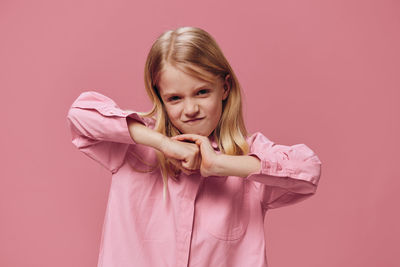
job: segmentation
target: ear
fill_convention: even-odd
[[[230,90],[230,84],[229,80],[230,78],[230,74],[227,74],[225,77],[225,79],[223,87],[224,93],[223,91],[223,96],[222,100],[224,100],[228,97]]]

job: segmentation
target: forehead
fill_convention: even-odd
[[[158,85],[161,94],[163,95],[175,93],[182,93],[195,90],[201,87],[208,86],[213,86],[218,83],[218,79],[217,79],[209,74],[207,74],[203,71],[200,72],[209,79],[205,80],[199,77],[194,76],[194,74],[189,74],[188,72],[170,65],[166,65],[168,66],[160,73],[160,77]],[[196,71],[200,71],[197,68]]]

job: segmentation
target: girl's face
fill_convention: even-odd
[[[191,76],[168,64],[160,76],[158,88],[170,121],[182,133],[190,133],[209,137],[218,124],[222,113],[222,101],[226,99],[229,93],[229,85],[227,81],[228,75],[224,81],[219,79],[213,83],[206,82]]]

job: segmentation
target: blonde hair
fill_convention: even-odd
[[[211,82],[216,79],[224,79],[229,74],[228,80],[230,87],[230,91],[228,97],[223,101],[222,114],[218,124],[213,133],[214,139],[222,153],[233,155],[244,155],[248,153],[249,147],[245,139],[248,134],[245,125],[242,112],[241,93],[241,88],[237,78],[227,60],[213,37],[205,31],[196,27],[181,27],[174,30],[169,30],[161,34],[156,40],[152,46],[147,57],[144,70],[144,79],[146,91],[153,105],[152,109],[146,113],[139,114],[144,117],[155,117],[156,121],[154,130],[166,136],[171,137],[180,134],[179,130],[170,122],[158,89],[158,83],[163,69],[169,65],[176,67],[188,74],[205,81]],[[170,163],[163,153],[157,150],[156,152],[159,165],[162,174],[164,186],[163,199],[165,200],[167,188],[167,182],[169,177],[177,181],[180,170]]]

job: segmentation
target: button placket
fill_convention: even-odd
[[[182,198],[180,202],[180,209],[179,230],[177,231],[178,239],[178,255],[179,253],[178,260],[178,266],[187,266],[189,257],[191,241],[192,233],[193,222],[194,208],[194,204],[190,200],[186,198]]]

